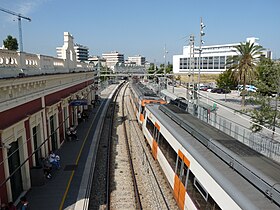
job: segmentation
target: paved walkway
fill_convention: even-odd
[[[86,163],[88,158],[90,149],[93,143],[96,144],[95,133],[99,131],[96,127],[101,116],[101,112],[106,100],[102,99],[102,103],[89,111],[89,116],[88,120],[80,123],[77,127],[77,133],[79,140],[70,141],[66,141],[56,153],[60,155],[61,159],[61,167],[59,170],[55,169],[52,172],[52,179],[44,179],[43,185],[39,186],[33,186],[26,194],[27,200],[29,201],[31,209],[34,210],[74,209],[78,198],[80,189],[83,184],[82,179],[85,172],[91,169],[86,167]],[[111,87],[104,91],[102,98],[106,98],[109,93],[113,91]]]

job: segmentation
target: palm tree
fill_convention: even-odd
[[[236,51],[238,55],[231,57],[227,60],[227,65],[230,65],[229,69],[232,70],[233,76],[235,77],[239,84],[243,84],[243,90],[242,90],[244,93],[246,86],[247,82],[252,81],[256,75],[256,71],[255,70],[256,64],[259,60],[259,56],[261,55],[261,51],[263,50],[262,46],[257,45],[254,43],[247,42],[245,43],[241,43],[237,46],[235,46],[236,50]],[[245,94],[242,94],[242,99],[241,106],[244,107],[245,105]]]

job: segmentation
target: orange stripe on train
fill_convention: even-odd
[[[152,153],[155,160],[157,159],[157,154],[158,146],[157,142],[153,139],[152,149]]]
[[[186,191],[184,185],[176,174],[175,173],[174,182],[174,192],[173,190],[174,197],[180,209],[182,210],[184,209],[185,199]]]
[[[155,122],[155,126],[160,132],[160,126],[156,123],[158,122]]]
[[[178,155],[183,161],[187,166],[189,169],[190,165],[190,162],[188,158],[186,157],[185,156],[179,149],[178,154]]]

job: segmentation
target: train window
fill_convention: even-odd
[[[208,194],[206,190],[204,188],[196,178],[194,178],[194,185],[198,190],[204,198],[206,201],[208,197]]]
[[[153,135],[154,125],[152,121],[147,117],[146,126],[146,127],[150,133],[152,135]]]
[[[154,128],[154,138],[156,141],[157,143],[159,141],[159,137],[160,133],[158,129],[155,127]]]
[[[194,184],[195,180],[195,177],[191,170],[189,170],[188,178],[187,182],[187,186],[186,190],[191,199],[196,207],[199,209],[206,209],[207,203],[207,202],[200,192]]]
[[[185,164],[184,163],[182,175],[180,179],[181,179],[182,182],[185,186],[186,182],[186,181],[188,174],[189,169],[187,165]]]
[[[159,140],[158,145],[161,151],[166,158],[168,162],[175,173],[176,164],[177,154],[174,150],[166,140],[162,134],[159,135]]]
[[[142,106],[141,107],[140,113],[143,114],[143,113],[145,109],[144,108],[146,107]]]
[[[182,160],[179,156],[178,161],[178,163],[176,169],[176,173],[179,178],[180,176],[181,168],[182,164]]]
[[[190,169],[188,169],[187,182],[186,190],[187,192],[194,204],[198,209],[213,210],[221,210],[221,208],[219,206],[201,184],[196,178]]]

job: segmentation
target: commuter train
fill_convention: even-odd
[[[135,79],[131,86],[131,101],[134,103],[132,103],[137,119],[138,123],[142,124],[144,120],[144,114],[145,106],[148,104],[153,103],[157,103],[162,104],[166,103],[166,101],[157,96],[155,92],[147,87],[143,84],[137,81],[136,83]]]
[[[148,104],[140,111],[144,115],[140,125],[145,138],[150,146],[153,156],[159,163],[173,191],[174,196],[180,209],[205,209],[209,210],[230,209],[280,209],[280,165],[272,160],[257,152],[228,135],[193,116],[177,106],[173,104]],[[131,89],[135,92],[136,85],[131,85]],[[140,103],[136,100],[132,100],[133,103]]]

